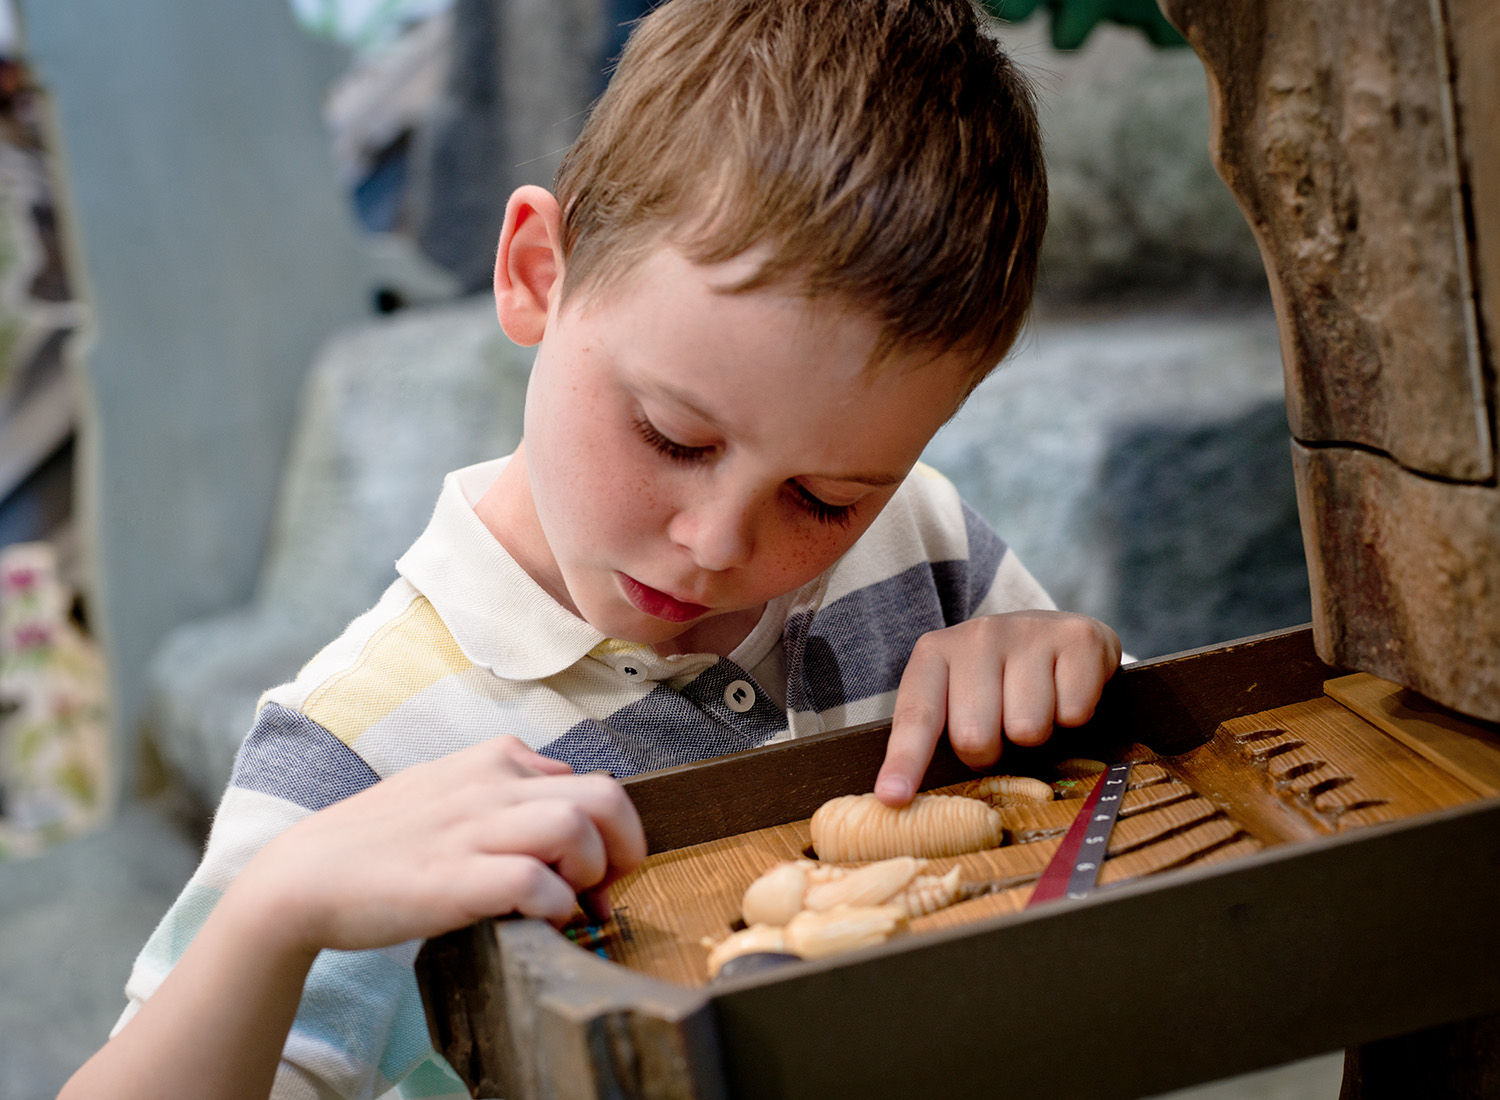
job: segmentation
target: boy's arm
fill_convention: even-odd
[[[640,823],[622,788],[604,776],[577,776],[507,736],[401,773],[295,824],[256,855],[222,897],[179,962],[141,1009],[66,1085],[61,1097],[156,1097],[166,1092],[217,1097],[268,1096],[309,969],[321,948],[361,950],[434,936],[485,916],[513,912],[564,922],[573,912],[579,892],[601,892],[645,856]]]
[[[277,936],[275,920],[268,921],[237,888],[230,888],[172,972],[128,1024],[67,1082],[58,1100],[110,1097],[144,1097],[164,1094],[233,1098],[269,1096],[283,1045],[296,1012],[304,981],[317,951],[298,950]]]

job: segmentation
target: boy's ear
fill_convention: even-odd
[[[518,345],[529,346],[539,343],[545,331],[553,295],[560,293],[563,268],[560,229],[560,207],[554,196],[544,188],[526,184],[518,189],[509,198],[499,243],[494,274],[494,292],[499,320],[508,337]]]

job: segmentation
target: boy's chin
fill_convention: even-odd
[[[648,618],[639,618],[633,623],[610,635],[621,640],[657,648],[664,653],[671,652],[685,652],[691,650],[678,648],[678,642],[689,642],[699,626],[699,621],[673,622]]]
[[[612,639],[638,645],[654,647],[664,653],[689,651],[675,648],[678,640],[693,633],[701,621],[673,622],[653,617],[630,608],[627,613],[595,617],[585,616],[591,625]]]
[[[709,610],[686,621],[675,621],[652,615],[627,603],[610,608],[607,614],[584,617],[597,629],[611,638],[654,648],[662,656],[698,653],[729,654],[747,637],[764,612],[764,604],[754,608],[726,611]]]
[[[668,638],[651,643],[662,656],[689,653],[712,653],[726,657],[744,641],[758,622],[764,610],[763,605],[757,608],[703,615],[689,624],[684,624]]]

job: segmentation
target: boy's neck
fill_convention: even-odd
[[[490,533],[531,578],[559,603],[572,610],[572,604],[567,592],[548,580],[552,572],[544,567],[550,558],[545,537],[531,497],[523,444],[519,445],[496,479],[473,506],[476,515]]]

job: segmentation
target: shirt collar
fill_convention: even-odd
[[[563,607],[529,576],[478,518],[473,506],[499,475],[508,459],[502,458],[457,470],[446,476],[430,524],[396,564],[397,571],[431,603],[467,659],[507,679],[541,679],[569,668],[605,640],[605,635]]]

